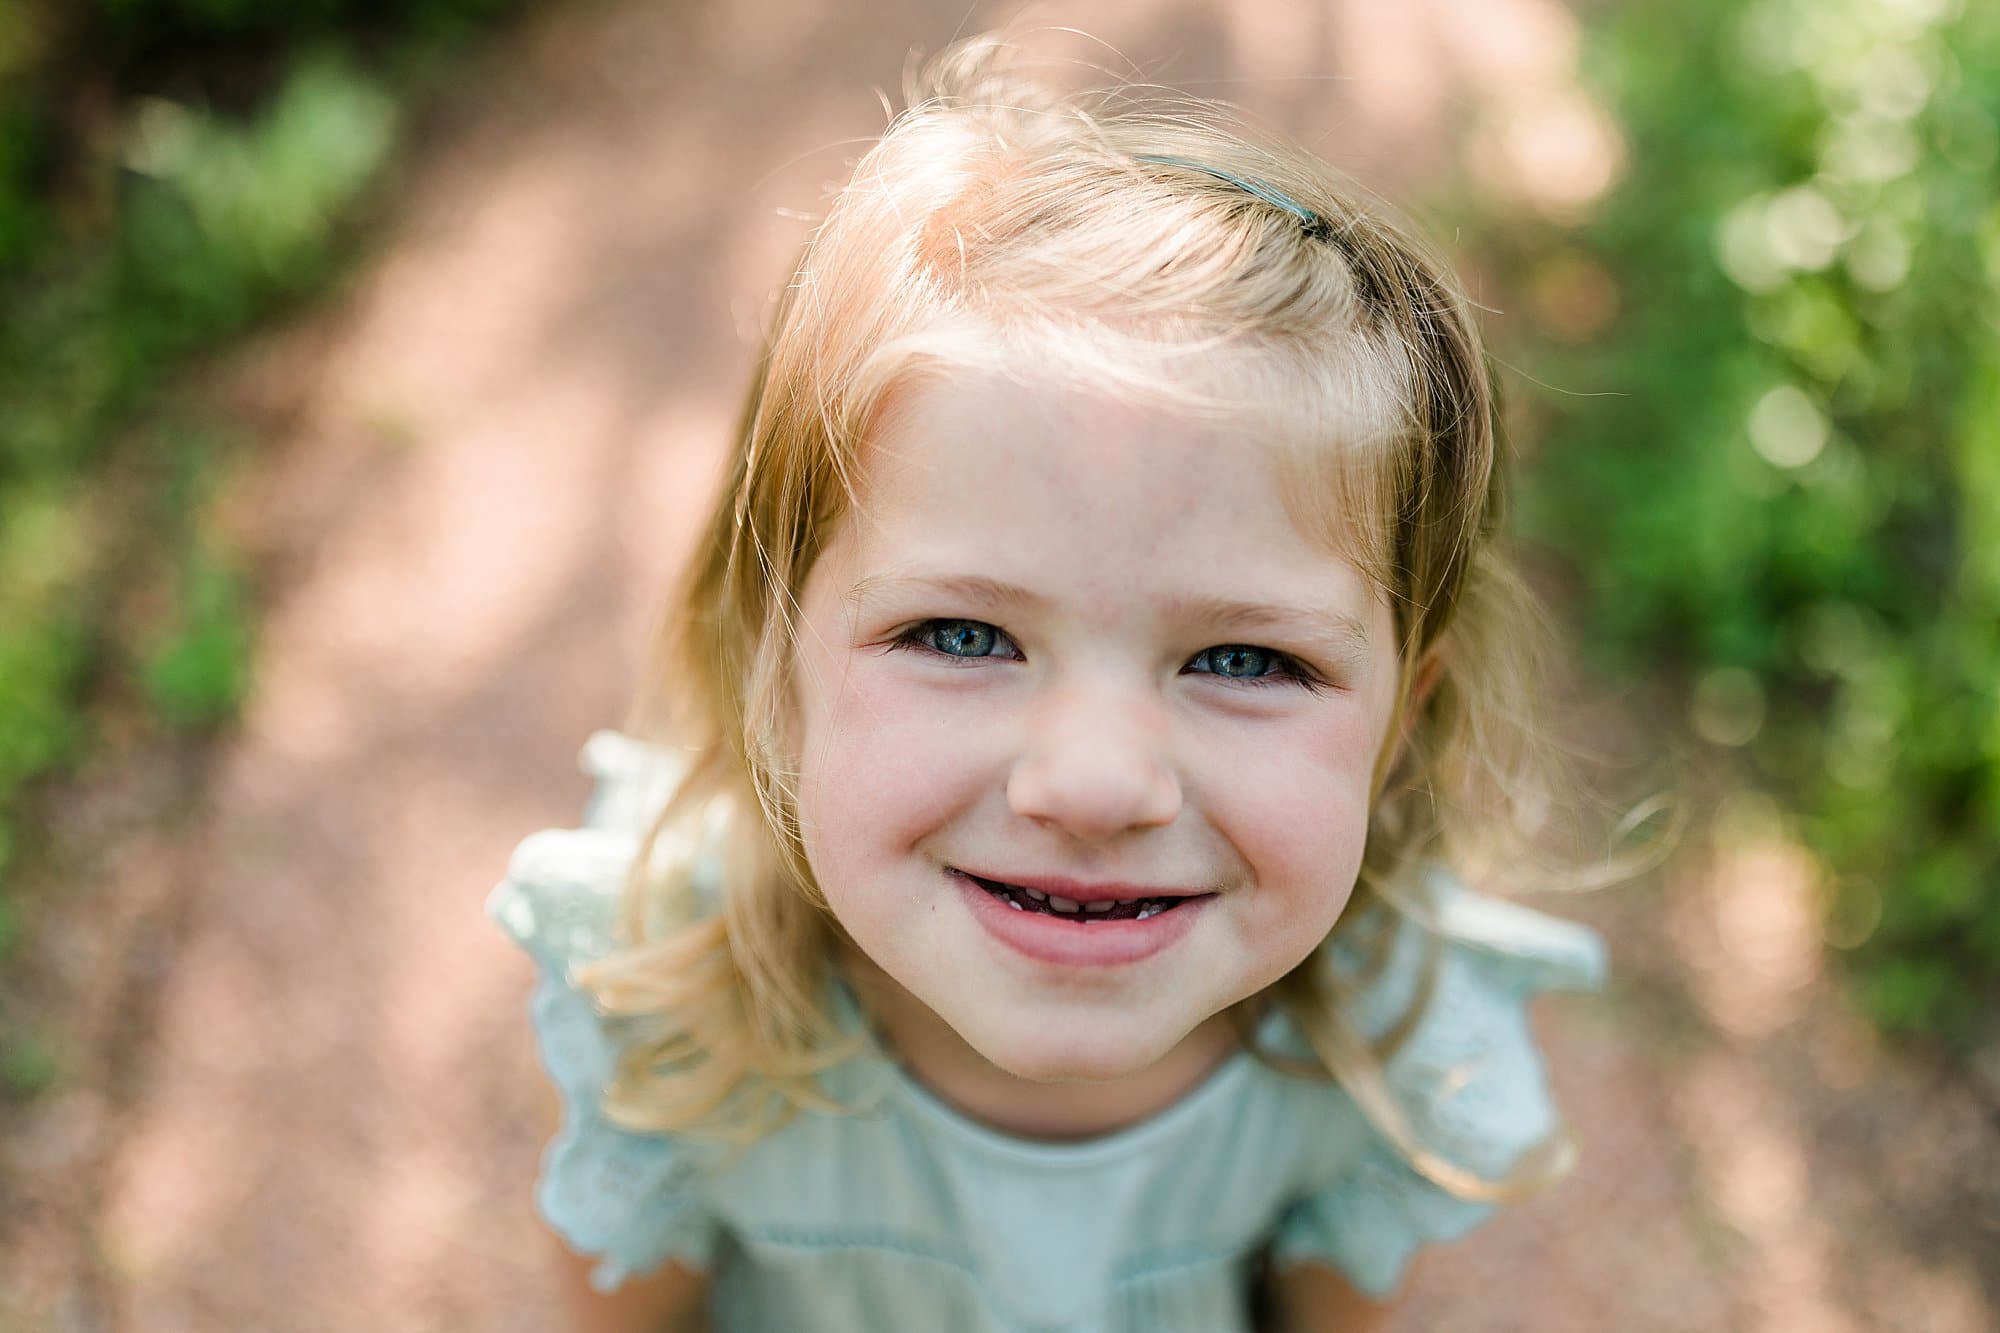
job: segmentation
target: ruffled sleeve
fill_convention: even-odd
[[[569,980],[571,967],[603,956],[614,947],[613,928],[622,881],[648,823],[679,772],[667,755],[616,733],[600,732],[585,747],[582,764],[599,780],[583,828],[541,831],[521,842],[487,904],[488,915],[533,958],[539,975],[529,1009],[544,1064],[561,1097],[562,1126],[544,1153],[536,1198],[543,1217],[577,1254],[601,1258],[590,1279],[601,1292],[674,1259],[697,1271],[709,1268],[718,1227],[702,1189],[695,1152],[668,1136],[634,1133],[610,1124],[601,1111],[601,1093],[613,1075],[620,1020],[603,1018]]]
[[[1596,990],[1604,979],[1603,940],[1587,928],[1473,892],[1442,872],[1433,879],[1442,946],[1434,992],[1414,1031],[1386,1063],[1384,1075],[1422,1145],[1488,1180],[1503,1176],[1560,1127],[1528,1018],[1528,999],[1541,990]],[[1463,1200],[1421,1175],[1386,1138],[1371,1127],[1328,1183],[1294,1204],[1282,1217],[1272,1249],[1275,1264],[1316,1261],[1341,1271],[1360,1292],[1379,1299],[1394,1291],[1415,1251],[1424,1243],[1460,1238],[1492,1214],[1494,1205]],[[1362,987],[1357,1023],[1364,1032],[1377,1036],[1406,1009],[1418,986],[1426,946],[1419,927],[1398,922],[1387,965]],[[1356,953],[1334,952],[1328,963],[1353,975],[1359,972]]]

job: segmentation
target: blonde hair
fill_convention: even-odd
[[[1393,605],[1401,645],[1397,746],[1384,747],[1360,884],[1336,936],[1372,901],[1434,925],[1415,864],[1440,859],[1469,872],[1520,862],[1549,804],[1548,757],[1534,718],[1533,606],[1491,542],[1499,499],[1493,390],[1465,299],[1444,265],[1341,188],[1329,169],[1245,131],[1205,102],[1143,103],[1128,93],[1063,98],[1012,72],[999,43],[978,39],[937,59],[812,235],[776,311],[742,415],[730,478],[667,618],[629,730],[685,753],[689,771],[646,838],[627,885],[621,927],[628,947],[577,972],[602,1009],[637,1021],[605,1105],[620,1124],[746,1144],[778,1129],[803,1107],[835,1110],[816,1078],[860,1049],[824,1006],[839,931],[803,853],[786,742],[795,601],[831,529],[847,510],[869,420],[894,386],[953,367],[1073,375],[1097,391],[1253,421],[1301,482],[1299,518],[1344,547]],[[1307,1066],[1256,1047],[1249,1000],[1230,1010],[1245,1044],[1276,1068],[1340,1081],[1369,1116],[1431,1178],[1468,1198],[1511,1198],[1555,1175],[1560,1147],[1524,1160],[1505,1181],[1488,1181],[1425,1150],[1385,1085],[1380,1063],[1415,1025],[1435,975],[1435,938],[1423,987],[1397,1029],[1370,1044],[1346,1021],[1340,981],[1311,957],[1269,990],[1315,1055]],[[725,891],[715,912],[698,903],[690,855],[656,864],[655,845],[696,846],[718,810]]]

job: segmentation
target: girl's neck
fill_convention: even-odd
[[[938,1016],[857,951],[846,948],[840,964],[883,1051],[929,1092],[959,1113],[996,1131],[1024,1138],[1060,1142],[1100,1137],[1143,1122],[1166,1110],[1196,1089],[1242,1046],[1228,1012],[1212,1015],[1157,1063],[1124,1078],[1102,1082],[1043,1083],[1015,1077],[985,1059]]]

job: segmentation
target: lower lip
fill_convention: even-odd
[[[947,870],[975,920],[999,941],[1035,961],[1075,967],[1107,967],[1135,963],[1161,952],[1188,934],[1214,897],[1206,894],[1145,919],[1073,923],[1057,916],[1017,909],[961,873]]]

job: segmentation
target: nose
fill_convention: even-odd
[[[1085,840],[1101,841],[1131,830],[1169,825],[1181,811],[1182,789],[1167,753],[1168,727],[1159,701],[1132,696],[1130,691],[1074,683],[1046,694],[1034,707],[1020,752],[1009,775],[1007,794],[1011,808],[1018,814]]]

